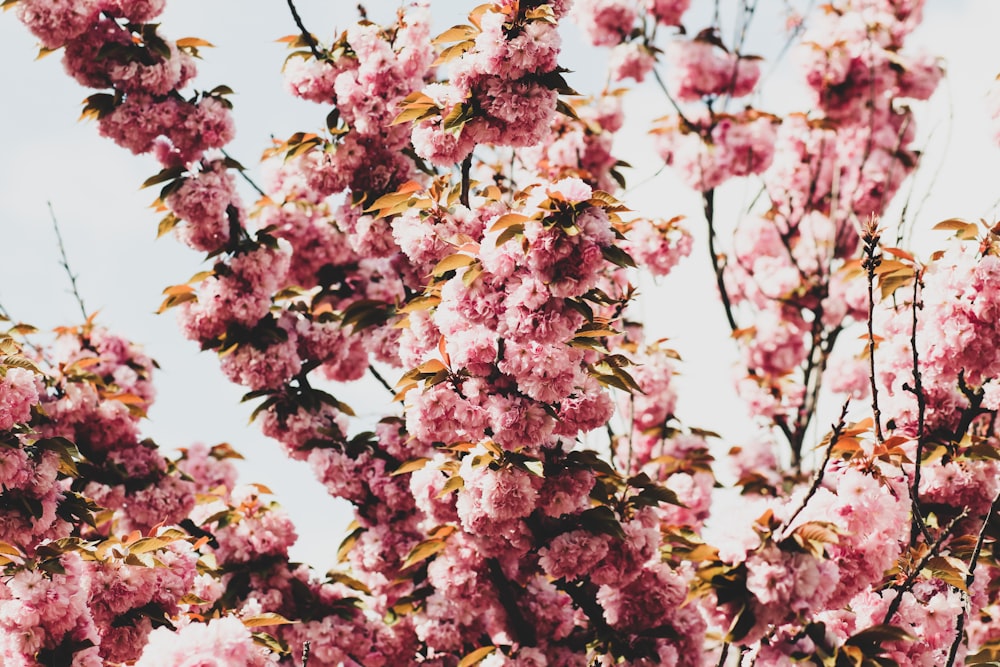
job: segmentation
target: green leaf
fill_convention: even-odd
[[[625,533],[620,523],[616,514],[609,508],[602,505],[582,512],[578,517],[582,528],[594,534],[604,534],[621,539],[625,539]]]
[[[880,645],[881,643],[889,641],[913,641],[915,638],[907,633],[902,629],[896,626],[885,624],[879,624],[858,632],[845,641],[845,645],[857,646],[861,648],[869,648]]]
[[[176,179],[184,174],[186,170],[183,166],[176,166],[163,169],[155,175],[146,179],[140,187],[142,189],[155,185]]]
[[[623,268],[636,268],[635,260],[623,249],[613,245],[602,248],[602,254],[605,260]]]
[[[402,564],[401,569],[406,569],[417,563],[427,559],[443,550],[446,546],[446,541],[441,538],[432,538],[418,543],[411,551]]]
[[[280,656],[287,656],[291,654],[289,647],[278,639],[267,633],[260,632],[256,633],[252,633],[252,639],[254,643]]]
[[[471,107],[461,103],[454,106],[450,112],[442,118],[442,127],[445,131],[450,132],[456,135],[460,134],[464,125],[474,118],[474,113]]]
[[[357,526],[346,536],[339,546],[337,554],[338,562],[342,562],[346,561],[350,551],[357,542],[361,535],[365,532],[365,527]]]
[[[441,490],[437,495],[439,499],[457,490],[464,488],[464,480],[461,476],[455,475],[447,480],[447,481],[443,486]]]
[[[662,486],[657,485],[653,485],[645,488],[639,493],[629,499],[633,506],[655,506],[661,503],[673,505],[681,507],[687,507],[679,499],[674,491]]]
[[[327,580],[332,583],[338,583],[366,594],[371,595],[371,590],[367,585],[353,577],[341,572],[331,571],[327,573]]]
[[[159,223],[157,231],[157,238],[160,238],[171,231],[180,223],[180,219],[173,213],[168,213]]]
[[[556,110],[564,115],[576,120],[580,120],[579,116],[573,107],[560,98],[557,102]]]
[[[166,546],[175,540],[165,539],[159,537],[142,538],[128,545],[129,551],[135,554],[145,553],[158,550]]]
[[[424,468],[431,459],[424,457],[417,457],[419,458],[410,459],[404,462],[395,470],[391,474],[391,476],[396,476],[416,471]]]
[[[444,258],[437,263],[431,273],[432,276],[439,277],[451,271],[454,271],[460,268],[469,266],[476,261],[475,257],[462,253],[455,253]]]

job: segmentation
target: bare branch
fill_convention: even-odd
[[[294,4],[293,0],[286,0],[294,21],[299,29],[304,40],[309,47],[312,54],[317,60],[322,60],[323,54],[319,49],[316,40],[312,35],[305,27],[300,17]]]
[[[879,443],[885,442],[881,426],[881,416],[878,404],[878,389],[876,380],[875,359],[875,351],[876,345],[873,331],[874,299],[874,288],[875,272],[881,261],[881,257],[878,253],[878,245],[880,237],[878,226],[879,218],[873,214],[866,222],[862,230],[862,239],[864,243],[862,266],[867,271],[868,295],[868,315],[867,319],[870,369],[870,379],[872,395],[872,406],[876,437]]]
[[[57,239],[63,267],[70,281],[72,292],[79,307],[84,321],[88,319],[88,313],[78,288],[76,280],[77,276],[72,272],[69,265],[64,243],[57,218],[54,212],[51,202],[47,203],[53,225]]]

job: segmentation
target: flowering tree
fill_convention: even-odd
[[[912,104],[931,97],[943,72],[935,57],[907,51],[905,41],[922,17],[922,2],[842,0],[790,18],[787,37],[801,60],[812,106],[790,114],[756,107],[762,59],[742,51],[757,3],[739,3],[734,38],[724,40],[719,10],[705,28],[689,23],[687,0],[500,1],[479,6],[462,23],[434,36],[427,6],[406,5],[384,26],[362,17],[328,43],[310,33],[292,2],[285,79],[291,94],[319,104],[325,129],[276,141],[263,153],[269,178],[247,205],[238,185],[245,169],[224,150],[234,133],[228,87],[196,84],[196,63],[208,41],[166,38],[156,0],[7,0],[46,51],[60,49],[67,74],[93,90],[82,111],[102,135],[137,154],[153,154],[162,168],[143,183],[158,190],[159,229],[206,256],[206,270],[164,292],[185,336],[218,355],[221,370],[257,403],[253,417],[290,458],[306,461],[330,494],[353,503],[356,518],[339,551],[343,567],[323,575],[288,559],[296,531],[264,486],[237,485],[229,447],[191,446],[172,459],[139,434],[156,365],[137,347],[92,321],[61,330],[50,345],[19,323],[0,339],[2,491],[0,617],[3,664],[18,665],[502,665],[933,665],[992,662],[1000,653],[997,577],[999,305],[1000,229],[952,219],[938,225],[956,237],[926,260],[884,242],[881,215],[919,163]],[[663,278],[693,249],[684,219],[644,217],[629,210],[622,163],[613,153],[628,84],[651,77],[660,85],[667,113],[651,129],[651,147],[702,198],[716,292],[741,356],[737,388],[764,437],[735,447],[676,415],[678,354],[636,319],[636,281],[641,271]],[[569,88],[560,57],[561,25],[574,21],[594,46],[609,47],[609,81],[625,87],[587,98]],[[361,424],[336,387],[367,375],[384,384],[392,403],[377,424]],[[719,218],[716,193],[734,178],[754,182],[762,193],[738,225]],[[821,400],[844,406],[825,436],[814,437]],[[867,343],[858,359],[838,343],[854,331]],[[733,495],[753,514],[733,512]],[[396,368],[394,386],[380,371]]]

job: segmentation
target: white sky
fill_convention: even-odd
[[[0,302],[17,318],[44,328],[79,322],[79,313],[62,270],[46,204],[53,203],[88,310],[100,309],[99,322],[143,344],[163,368],[156,381],[160,396],[143,430],[166,447],[228,441],[246,456],[241,480],[268,484],[298,524],[301,540],[293,556],[327,568],[350,515],[328,497],[305,466],[284,460],[276,445],[245,424],[251,407],[237,404],[243,391],[222,378],[214,355],[198,353],[196,345],[182,338],[171,315],[154,316],[164,286],[183,282],[202,267],[199,256],[172,239],[154,240],[158,215],[147,207],[156,193],[137,190],[140,183],[158,170],[151,158],[134,156],[98,135],[94,124],[76,122],[86,92],[63,73],[58,53],[35,63],[34,39],[9,12],[0,17],[0,245]],[[634,93],[628,109],[633,118],[617,140],[624,158],[634,165],[628,205],[647,215],[667,218],[686,212],[697,241],[693,257],[657,287],[645,279],[642,309],[651,319],[653,338],[670,337],[685,360],[680,412],[685,423],[725,433],[733,445],[750,432],[730,389],[732,349],[709,271],[698,199],[680,187],[668,172],[647,181],[658,168],[645,133],[651,119],[670,112],[659,90],[646,85]],[[1000,69],[1000,57],[990,57],[1000,23],[1000,4],[992,0],[929,0],[924,27],[910,40],[944,56],[950,76],[917,124],[922,136],[933,130],[916,190],[921,198],[939,164],[942,169],[916,224],[919,231],[947,217],[992,218],[999,194],[1000,151],[993,145],[982,96]],[[279,69],[287,50],[273,40],[296,31],[284,3],[243,0],[173,0],[161,22],[163,34],[175,38],[197,35],[218,47],[204,50],[198,82],[203,89],[223,82],[235,90],[237,139],[227,150],[255,173],[257,157],[274,136],[321,127],[327,111],[293,99],[282,91]],[[567,32],[564,65],[576,71],[568,81],[582,91],[598,89],[603,79],[603,50],[582,47],[572,26]],[[353,3],[299,0],[298,9],[312,31],[327,41],[354,20]],[[804,96],[790,81],[795,71],[785,68],[769,81],[761,106],[765,109],[802,107]],[[365,385],[334,392],[362,414],[376,414],[382,407],[380,392]],[[756,188],[742,183],[726,187],[719,217],[723,230]],[[480,1],[431,3],[438,30],[464,21],[465,12]],[[749,51],[773,49],[779,33],[765,15],[751,28]],[[391,13],[398,2],[368,2],[373,19]],[[688,20],[693,33],[705,26],[704,15]],[[784,3],[765,0],[760,6],[773,9]]]

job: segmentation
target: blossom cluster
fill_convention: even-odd
[[[682,25],[688,0],[497,1],[432,40],[428,6],[406,6],[384,27],[363,17],[327,46],[303,29],[283,70],[288,92],[324,107],[325,131],[297,133],[266,150],[268,179],[251,209],[238,194],[240,165],[220,151],[233,135],[226,86],[188,94],[200,39],[166,41],[154,23],[163,2],[18,0],[18,15],[48,49],[62,48],[67,73],[96,92],[85,104],[103,134],[135,153],[153,153],[162,168],[145,185],[160,186],[161,228],[208,257],[207,270],[164,293],[186,336],[217,355],[224,375],[247,390],[262,430],[293,459],[306,462],[329,494],[352,502],[355,520],[339,552],[344,566],[322,577],[288,558],[297,530],[264,486],[236,484],[231,448],[193,445],[172,461],[139,434],[155,364],[133,344],[90,323],[60,332],[42,375],[11,338],[0,339],[0,471],[3,502],[0,650],[6,664],[201,664],[220,658],[241,664],[454,665],[725,665],[730,647],[756,663],[942,664],[976,650],[985,661],[1000,644],[991,521],[997,503],[996,412],[1000,405],[996,332],[997,232],[939,254],[925,267],[899,248],[881,250],[871,229],[860,244],[854,223],[882,210],[916,164],[913,113],[899,102],[927,99],[942,73],[934,58],[906,53],[903,42],[921,20],[920,1],[842,0],[808,15],[800,53],[813,110],[781,117],[757,108],[761,63],[715,23],[698,32]],[[671,113],[654,126],[652,147],[703,200],[712,244],[719,240],[714,197],[731,179],[759,177],[769,204],[737,224],[731,247],[710,257],[741,359],[738,386],[763,430],[729,452],[737,508],[721,503],[717,434],[684,425],[678,414],[679,355],[632,320],[637,269],[666,278],[694,244],[679,218],[632,216],[614,190],[624,186],[613,138],[625,123],[620,92],[576,100],[562,76],[560,25],[573,19],[593,45],[611,47],[611,79],[642,81],[659,66]],[[834,362],[834,344],[847,326],[868,321],[874,419],[850,424],[843,415],[818,447],[823,462],[806,467],[824,372],[838,370],[842,393],[864,394],[868,370]],[[388,412],[366,431],[329,385],[380,374],[376,364],[401,370]],[[787,440],[789,467],[778,462],[772,435]],[[952,223],[965,239],[978,231]]]

